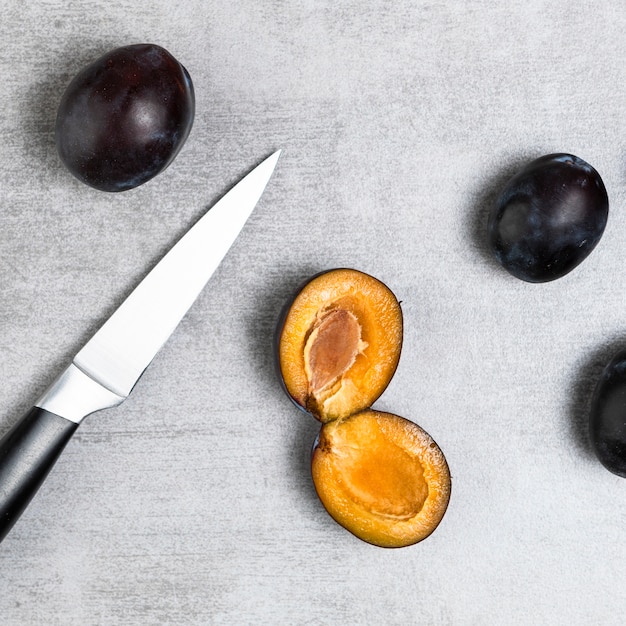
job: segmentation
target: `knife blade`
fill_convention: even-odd
[[[70,364],[29,411],[0,441],[0,542],[4,539],[41,485],[81,421],[93,412],[119,405],[130,393],[142,374],[185,315],[225,256],[254,209],[273,173],[280,155],[278,150],[258,165],[217,202],[167,253],[76,355]]]

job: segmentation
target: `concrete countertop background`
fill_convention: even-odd
[[[590,395],[603,366],[626,341],[626,124],[626,7],[615,1],[356,1],[105,1],[5,1],[0,26],[0,432],[4,434],[67,364],[80,346],[178,237],[223,193],[266,154],[284,149],[278,170],[244,231],[205,290],[124,405],[86,419],[37,497],[0,547],[0,616],[8,625],[175,624],[602,624],[622,624],[626,608],[626,482],[603,469],[590,452],[586,431]],[[272,335],[280,308],[298,284],[321,269],[350,266],[382,279],[402,301],[406,333],[399,370],[376,406],[414,420],[432,435],[446,454],[454,480],[448,512],[432,537],[410,549],[386,550],[364,544],[334,523],[314,495],[308,456],[318,425],[290,405],[273,374]],[[160,43],[185,65],[195,82],[197,110],[192,134],[170,169],[142,187],[120,194],[97,192],[74,179],[61,165],[54,145],[53,126],[60,95],[77,70],[113,47],[140,42]],[[576,271],[553,283],[530,285],[510,277],[490,259],[485,246],[485,220],[498,188],[520,165],[542,154],[563,151],[583,157],[601,173],[610,197],[609,223],[600,245]]]

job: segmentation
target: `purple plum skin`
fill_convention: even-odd
[[[626,478],[626,350],[621,350],[613,358],[604,369],[594,391],[590,414],[590,438],[593,450],[604,467],[618,476]]]
[[[148,181],[168,167],[182,148],[191,130],[195,113],[195,95],[192,81],[186,69],[165,49],[155,44],[136,44],[115,49],[96,60],[78,73],[65,90],[58,109],[55,131],[55,141],[60,158],[71,173],[84,183],[102,191],[117,192],[134,188]]]
[[[559,153],[547,155],[533,161],[511,178],[499,195],[489,217],[488,230],[489,246],[497,261],[514,276],[528,282],[538,283],[550,281],[564,276],[581,263],[598,244],[607,224],[609,203],[604,183],[596,170],[582,159],[570,154]]]

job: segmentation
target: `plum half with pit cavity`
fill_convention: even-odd
[[[403,547],[417,543],[431,534],[444,516],[450,497],[450,475],[446,460],[441,450],[428,433],[412,422],[392,414],[369,409],[346,418],[324,424],[316,441],[312,457],[312,476],[317,493],[327,511],[338,523],[364,541],[383,547]]]

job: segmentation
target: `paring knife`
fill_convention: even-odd
[[[226,254],[258,202],[273,172],[280,155],[279,150],[263,161],[228,192],[198,221],[162,259],[78,353],[72,362],[35,405],[0,441],[0,542],[4,538],[31,500],[83,418],[96,411],[119,405],[129,394],[145,369],[182,319]]]

